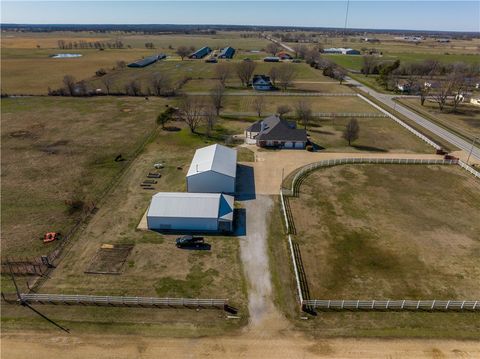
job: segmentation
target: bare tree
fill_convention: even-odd
[[[339,81],[340,84],[342,84],[345,79],[346,75],[347,77],[347,72],[341,67],[338,66],[334,68],[333,73],[333,78]]]
[[[196,129],[201,122],[204,114],[204,104],[202,100],[199,96],[190,96],[186,95],[180,100],[179,109],[179,115],[182,120],[186,123],[192,133],[196,133]]]
[[[220,113],[220,111],[223,106],[223,104],[225,96],[225,88],[223,84],[219,83],[217,83],[210,91],[210,97],[212,106],[215,108],[217,117]]]
[[[286,105],[279,105],[277,108],[277,113],[281,119],[282,117],[291,111],[291,110],[290,106]]]
[[[125,61],[120,60],[116,62],[116,68],[119,69],[124,69],[127,65]]]
[[[190,49],[189,49],[185,46],[179,46],[176,51],[176,54],[181,57],[182,62],[183,61],[185,57],[189,55],[191,53]]]
[[[372,55],[364,55],[363,58],[362,73],[366,75],[367,76],[370,74],[374,73],[376,68],[378,67],[378,58]]]
[[[171,89],[171,80],[170,76],[166,73],[159,73],[157,72],[152,75],[151,82],[154,94],[157,96],[159,96],[163,95],[166,91]]]
[[[306,131],[309,124],[312,119],[313,115],[310,102],[309,102],[304,99],[301,99],[296,102],[295,106],[295,110],[297,118],[304,127]]]
[[[254,97],[252,104],[254,109],[258,116],[259,117],[261,117],[264,107],[265,102],[264,100],[264,96],[260,95],[258,95]]]
[[[315,49],[308,49],[304,56],[306,62],[311,66],[319,62],[321,57],[320,54],[320,52]]]
[[[125,84],[125,93],[129,96],[137,96],[141,95],[141,86],[140,82],[134,79],[132,79]]]
[[[215,72],[216,76],[219,80],[222,85],[225,86],[227,80],[230,76],[231,72],[231,68],[230,64],[224,62],[217,64],[215,67]]]
[[[271,67],[268,74],[273,85],[275,86],[276,84],[276,82],[279,76],[280,71],[279,67],[274,65],[274,66]]]
[[[204,112],[206,124],[206,133],[208,137],[210,137],[212,133],[214,127],[217,122],[218,118],[217,109],[213,106],[209,105],[211,106],[207,106]]]
[[[274,56],[280,51],[281,47],[277,43],[271,42],[266,46],[265,51],[270,54],[273,56]]]
[[[242,83],[243,86],[248,86],[249,83],[255,69],[256,65],[254,62],[250,61],[241,61],[243,62],[239,62],[236,66],[236,71],[237,75]]]
[[[293,49],[295,53],[295,57],[298,58],[304,59],[308,51],[308,47],[302,44],[297,44],[295,45],[294,45]],[[317,52],[318,54],[318,51]]]
[[[296,76],[296,68],[294,64],[282,64],[279,68],[278,81],[279,85],[285,90],[291,85]]]
[[[113,84],[114,83],[113,78],[108,76],[105,76],[101,78],[101,81],[104,86],[106,90],[106,94],[109,95]]]
[[[65,75],[63,79],[63,82],[67,91],[67,93],[71,96],[73,96],[75,92],[75,85],[76,81],[74,77],[70,75]]]
[[[354,118],[352,118],[347,124],[345,129],[342,135],[344,139],[348,141],[348,145],[350,146],[352,142],[359,138],[359,128],[358,121]]]

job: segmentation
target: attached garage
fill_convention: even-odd
[[[228,232],[232,231],[234,204],[234,197],[218,193],[189,193],[161,192],[153,195],[147,214],[147,225],[149,230],[168,231],[207,232]]]
[[[215,144],[197,150],[192,161],[186,177],[188,192],[203,193],[234,193],[235,189],[237,160],[237,154],[236,150],[221,145]]]

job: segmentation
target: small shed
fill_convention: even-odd
[[[235,189],[237,162],[237,151],[233,149],[217,144],[197,149],[190,165],[186,178],[188,192],[213,193],[234,193]]]
[[[234,201],[234,197],[228,195],[217,193],[192,193],[170,192],[160,192],[152,196],[151,203],[147,212],[147,225],[149,230],[169,231],[208,232],[228,232],[232,231],[233,225]]]

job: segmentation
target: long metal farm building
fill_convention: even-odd
[[[188,192],[221,193],[235,193],[237,161],[237,150],[216,144],[198,149],[195,153],[186,177]]]
[[[147,222],[148,228],[152,230],[169,231],[213,232],[228,232],[232,230],[234,203],[234,197],[228,195],[217,193],[185,193],[161,192],[154,195],[147,213]]]

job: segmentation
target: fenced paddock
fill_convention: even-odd
[[[318,311],[467,311],[476,312],[480,311],[480,301],[476,300],[411,300],[407,299],[401,300],[319,300],[310,298],[310,293],[303,269],[303,265],[298,245],[292,238],[292,234],[296,234],[293,216],[289,209],[288,198],[292,196],[297,196],[299,192],[299,187],[302,181],[308,174],[316,169],[344,164],[398,164],[445,165],[453,165],[457,164],[478,178],[480,173],[460,160],[430,159],[360,158],[345,158],[320,161],[303,167],[296,172],[287,188],[280,188],[280,200],[288,241],[288,245],[295,277],[298,303],[302,310],[307,312]]]
[[[74,295],[48,294],[39,294],[29,293],[27,294],[20,294],[22,300],[30,304],[68,305],[98,306],[117,307],[129,307],[174,308],[194,308],[217,309],[227,310],[228,306],[228,299],[200,299],[178,298],[139,297],[113,296]]]

